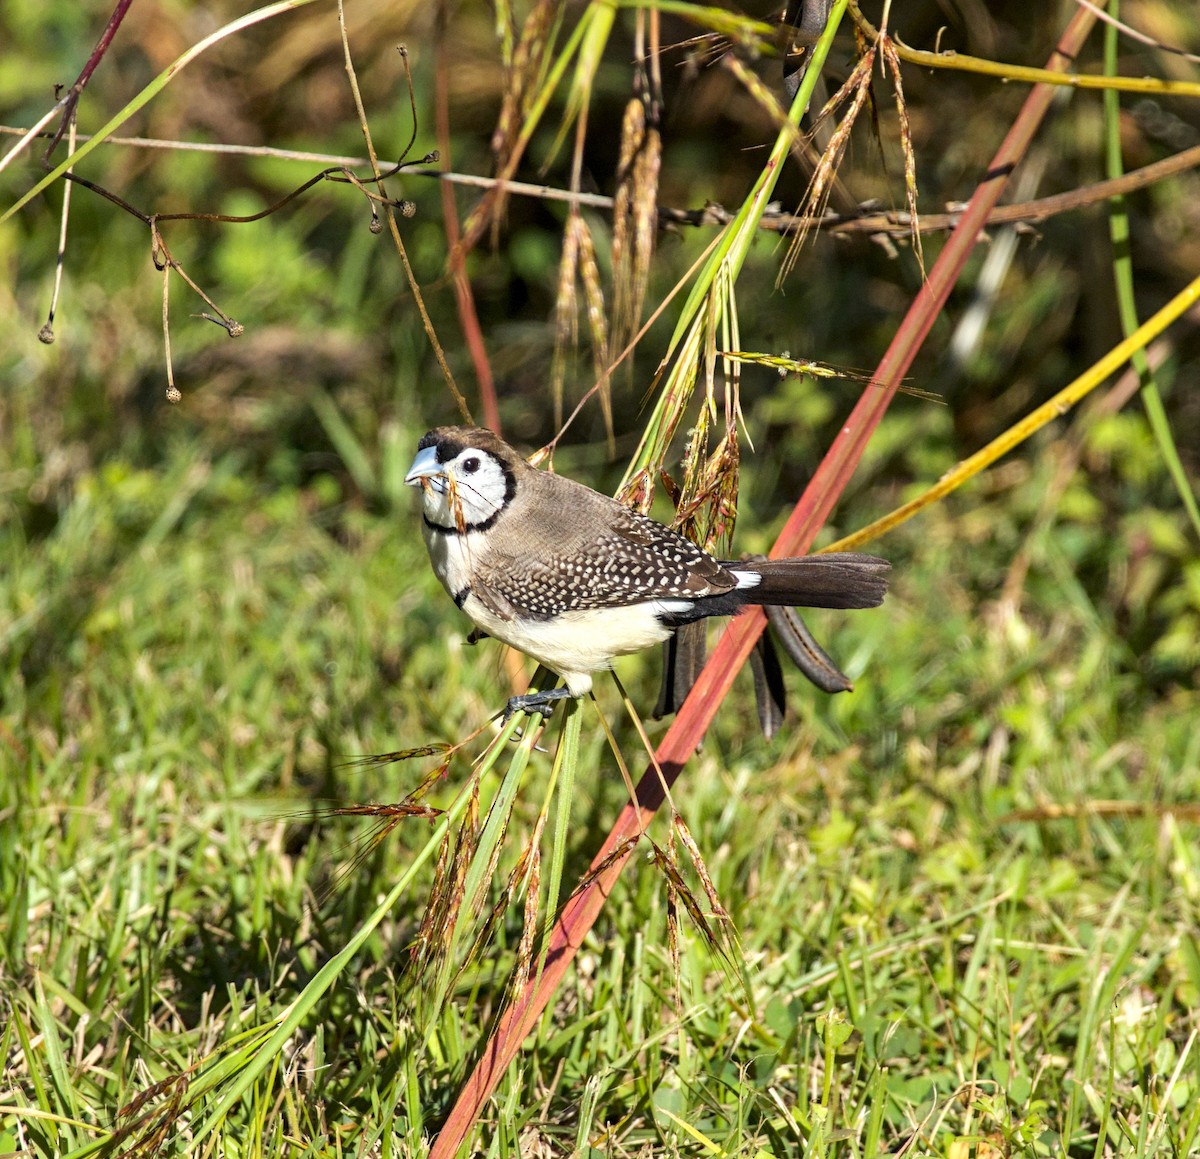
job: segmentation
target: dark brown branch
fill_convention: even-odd
[[[87,84],[106,53],[133,0],[119,0],[104,30],[83,69],[69,90],[59,126],[43,155],[43,164],[47,169],[51,168],[51,157],[75,116],[79,100]]]
[[[989,214],[987,225],[1032,223],[1141,189],[1166,178],[1200,166],[1200,145],[1114,178],[1041,199],[998,207]],[[894,211],[872,211],[854,215],[829,212],[818,218],[782,213],[765,213],[759,228],[783,234],[806,228],[842,234],[861,233],[902,237],[912,232],[908,214]],[[573,200],[594,209],[612,209],[613,199],[607,196],[587,193],[575,194],[549,186],[464,174],[413,169],[413,175],[429,177],[450,183],[488,189],[501,184],[509,194],[555,200]],[[344,158],[340,164],[327,168],[270,208],[246,217],[199,214],[158,214],[158,221],[191,219],[243,223],[266,217],[322,179],[352,183],[362,189],[363,181],[349,172],[354,159]],[[727,224],[733,215],[723,207],[714,203],[695,210],[659,206],[660,223],[696,227]],[[314,160],[320,155],[256,148],[205,145],[204,151],[305,160]],[[942,214],[922,214],[918,225],[922,232],[951,230],[960,216],[956,207]],[[148,224],[150,218],[113,193],[72,173],[69,178],[95,191]],[[184,143],[133,138],[110,138],[110,143],[153,148],[194,148]],[[432,152],[418,162],[405,162],[381,175],[381,179],[394,175],[403,166],[432,163],[438,156]],[[22,135],[26,130],[0,125],[0,134]]]
[[[351,184],[372,201],[398,209],[406,216],[411,216],[415,208],[408,200],[391,198],[366,188],[366,184],[375,184],[393,176],[409,166],[435,163],[439,155],[434,151],[415,161],[401,161],[377,177],[359,178],[348,166],[336,165],[321,171],[265,209],[250,215],[227,215],[196,212],[164,213],[147,214],[104,187],[71,173],[64,174],[65,178],[82,185],[103,197],[148,225],[154,222],[195,220],[199,221],[243,224],[258,221],[275,213],[321,181]]]
[[[1030,201],[998,206],[988,216],[988,226],[1037,222],[1126,193],[1130,193],[1200,165],[1200,144],[1116,178]],[[784,235],[803,229],[820,229],[833,234],[867,234],[903,238],[913,230],[907,212],[880,210],[854,215],[829,212],[819,217],[791,214],[764,214],[759,228]],[[573,194],[557,188],[460,173],[438,173],[414,168],[413,174],[455,184],[488,188],[500,185],[518,197],[575,200],[594,209],[612,209],[612,198],[596,193]],[[353,184],[368,196],[403,209],[403,205],[364,190],[365,181],[351,172],[347,163],[325,169],[269,208],[243,218],[213,214],[159,214],[157,221],[213,221],[243,223],[269,216],[322,180]],[[701,209],[680,209],[659,205],[659,222],[676,226],[722,226],[732,220],[732,213],[714,202]],[[920,214],[919,232],[932,233],[953,229],[961,213],[956,206],[943,214]],[[114,193],[73,173],[67,178],[92,190],[147,224],[151,218]],[[289,155],[287,150],[242,149],[234,147],[212,149],[237,154],[277,156],[287,160],[312,160],[313,154]],[[188,148],[172,142],[157,142],[136,138],[110,138],[113,144],[136,145],[145,148]],[[380,180],[399,173],[401,168],[437,161],[436,151],[418,161],[401,163],[380,176]],[[19,133],[25,131],[0,125],[0,133]]]
[[[1118,195],[1127,194],[1179,173],[1200,166],[1200,145],[1114,178],[1047,197],[995,208],[988,214],[987,225],[1035,223],[1059,214],[1080,209]],[[819,229],[836,234],[867,234],[905,237],[914,226],[908,212],[880,211],[851,216],[830,212],[818,217],[780,213],[764,213],[760,228],[784,234],[810,229]],[[659,207],[660,220],[679,225],[725,225],[734,215],[719,205],[711,204],[700,210],[682,210]],[[923,233],[953,229],[961,216],[961,210],[954,206],[949,212],[938,214],[921,214],[917,227]]]

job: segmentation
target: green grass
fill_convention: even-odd
[[[466,624],[430,574],[404,473],[419,434],[454,414],[387,240],[370,234],[357,192],[328,185],[254,226],[167,225],[171,250],[248,330],[235,344],[189,315],[198,301],[175,281],[171,333],[183,404],[166,409],[160,291],[142,226],[76,189],[56,346],[38,345],[53,270],[57,196],[31,203],[0,232],[0,483],[0,1155],[421,1156],[449,1109],[547,916],[584,873],[627,795],[593,705],[582,705],[577,758],[557,765],[561,713],[539,751],[482,736],[456,755],[422,801],[451,815],[409,818],[379,842],[370,819],[332,816],[334,805],[403,801],[442,758],[364,764],[361,756],[459,741],[485,722],[512,690],[496,644],[465,645]],[[813,628],[857,686],[831,699],[791,678],[792,716],[773,743],[759,738],[744,675],[672,795],[729,917],[696,925],[647,847],[632,859],[572,970],[471,1136],[477,1155],[1101,1157],[1200,1154],[1200,557],[1168,471],[1195,478],[1196,339],[1181,325],[1155,374],[1166,406],[1152,426],[1135,408],[1047,430],[988,474],[872,547],[895,562],[893,593],[881,611],[812,616]],[[1114,341],[1106,219],[1086,211],[1048,220],[1022,239],[979,345],[962,363],[941,355],[971,288],[971,272],[912,372],[912,385],[946,401],[898,398],[835,514],[844,533],[894,508],[1074,377]],[[200,60],[145,108],[138,133],[360,149],[331,12],[316,4]],[[748,248],[735,303],[741,348],[870,371],[919,283],[914,263],[864,239],[816,240],[785,287],[774,285],[784,247],[760,237]],[[509,435],[531,445],[546,439],[563,207],[513,198],[498,249],[474,252],[468,268]],[[740,387],[746,423],[735,551],[765,551],[859,388],[746,366]],[[738,206],[761,171],[776,125],[683,49],[668,56],[663,203]],[[958,201],[984,170],[1020,87],[907,71],[923,206]],[[310,176],[314,166],[165,154],[159,159],[104,147],[86,171],[148,210],[254,210]],[[8,123],[30,123],[86,59],[111,5],[0,5],[0,91]],[[436,145],[434,57],[421,6],[349,5],[373,128],[405,140],[409,130],[395,41],[411,44],[421,152]],[[1187,173],[1126,199],[1133,285],[1120,288],[1126,310],[1144,318],[1195,274]],[[1169,148],[1141,105],[1074,95],[1041,134],[1049,192],[1093,180],[1104,140],[1138,166]],[[505,83],[491,8],[463,6],[446,41],[455,165],[482,173]],[[608,456],[595,407],[558,450],[557,467],[610,492],[654,412],[638,408],[678,321],[676,298],[614,384],[618,455]],[[446,267],[447,233],[434,183],[393,182],[419,205],[403,232],[456,376],[478,401]],[[87,92],[80,124],[101,125],[165,64],[159,24],[129,21]],[[589,119],[584,183],[611,191],[635,15],[619,12]],[[946,46],[1042,64],[1062,15],[1010,4],[973,38],[951,30]],[[886,167],[864,128],[839,172],[851,196],[898,205],[899,148],[890,93],[879,85]],[[713,237],[707,229],[661,236],[647,308],[658,305]],[[567,185],[569,148],[543,173],[564,97],[557,95],[519,176]],[[599,680],[599,705],[635,775],[645,759],[612,685]],[[623,660],[620,677],[643,710],[655,703],[658,660]],[[932,45],[943,7],[911,3],[901,35]],[[4,172],[6,208],[43,176],[31,159]],[[1123,74],[1167,72],[1161,56],[1121,41]],[[1192,138],[1194,106],[1163,96],[1154,117]],[[681,880],[708,911],[701,875],[679,850]],[[789,163],[775,195],[795,209],[803,183]],[[567,380],[568,402],[592,382],[583,350]],[[588,214],[606,279],[610,244],[601,215]],[[848,35],[834,52],[831,82],[852,58]],[[538,890],[526,858],[542,823]],[[670,846],[668,815],[651,835]]]
[[[966,557],[952,552],[983,514],[959,520],[934,514],[908,539],[896,538],[896,586],[887,608],[819,625],[858,680],[857,692],[831,700],[794,686],[795,717],[770,746],[751,734],[749,689],[740,685],[675,796],[739,936],[745,965],[731,967],[684,921],[677,972],[669,951],[666,880],[647,858],[632,862],[563,991],[491,1104],[480,1137],[493,1155],[594,1148],[595,1153],[880,1155],[909,1143],[913,1153],[976,1154],[1188,1154],[1197,1146],[1200,861],[1195,850],[1200,705],[1194,688],[1159,686],[1129,666],[1127,646],[1081,582],[1018,614],[987,605],[971,585],[993,586],[1011,545],[998,518]],[[427,572],[413,511],[346,505],[327,476],[299,488],[246,473],[237,457],[181,438],[153,471],[110,458],[82,476],[48,533],[8,520],[1,594],[5,698],[0,749],[0,969],[4,998],[1,1149],[66,1155],[121,1127],[118,1110],[161,1081],[188,1076],[138,1113],[165,1108],[166,1154],[188,1151],[188,1136],[256,1056],[253,1046],[363,923],[430,838],[429,823],[413,818],[343,876],[366,821],[314,820],[326,801],[400,800],[429,765],[355,766],[352,757],[464,736],[507,694],[494,645],[462,646],[463,623]],[[447,1108],[503,995],[523,922],[516,904],[436,1006],[431,973],[408,966],[433,871],[427,865],[204,1142],[216,1154],[419,1154]],[[564,860],[569,889],[625,793],[588,705]],[[490,895],[495,898],[540,809],[551,756],[531,754]],[[1055,590],[1070,564],[1035,542],[1030,591]],[[654,657],[622,666],[640,703],[650,702]],[[427,800],[445,807],[470,774],[460,758]],[[1070,817],[1011,818],[1044,805],[1079,810]],[[1089,815],[1089,801],[1126,801],[1124,813]],[[626,760],[639,762],[631,729],[620,727]],[[620,705],[610,686],[599,701],[613,721]],[[483,808],[498,785],[482,779]]]

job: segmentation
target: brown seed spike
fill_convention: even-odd
[[[921,272],[922,280],[926,279],[917,202],[918,188],[917,184],[915,152],[913,147],[911,127],[903,91],[899,56],[893,40],[888,34],[881,34],[880,41],[884,72],[890,70],[892,76],[905,169],[905,193],[909,214],[912,246]]]

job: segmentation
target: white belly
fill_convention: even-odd
[[[562,676],[573,696],[583,695],[592,687],[591,672],[609,668],[614,656],[629,654],[666,640],[673,632],[658,621],[658,613],[678,608],[678,602],[652,600],[626,607],[568,612],[552,620],[506,620],[495,615],[472,595],[463,603],[463,609],[477,625],[490,635],[518,649]]]

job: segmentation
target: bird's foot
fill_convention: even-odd
[[[573,698],[571,692],[566,687],[556,687],[536,692],[510,697],[503,714],[505,723],[517,712],[538,713],[547,718],[552,715],[554,703],[560,700]]]

